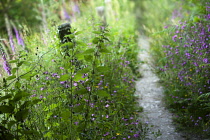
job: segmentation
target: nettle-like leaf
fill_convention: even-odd
[[[21,61],[17,63],[17,67],[18,67],[22,66],[25,62],[26,61]]]
[[[11,106],[7,105],[1,105],[0,108],[0,113],[12,113],[14,111],[14,107],[10,105]]]
[[[93,48],[91,48],[86,50],[82,53],[85,54],[91,54],[95,52],[95,49]]]
[[[77,35],[82,34],[84,32],[82,31],[78,31],[74,34]]]
[[[26,92],[22,91],[18,91],[15,95],[13,99],[14,102],[18,102],[19,101],[24,97],[30,96],[30,94]]]
[[[30,79],[39,73],[28,73],[20,77],[21,79],[30,80],[32,80]]]
[[[69,79],[70,77],[70,75],[68,74],[64,74],[66,75],[61,75],[59,80],[61,81],[65,81]]]
[[[97,94],[99,97],[110,97],[110,93],[109,95],[106,91],[100,90],[99,90]]]
[[[65,37],[69,37],[67,38],[74,39],[75,37],[75,35],[71,34],[63,36]]]
[[[72,49],[74,46],[75,45],[71,42],[67,42],[63,44],[62,43],[61,47],[69,47],[67,48]]]
[[[71,112],[68,110],[64,111],[62,111],[61,115],[62,119],[67,120],[70,118]]]
[[[84,56],[85,60],[85,61],[90,62],[92,62],[93,58],[93,56],[91,55],[86,55]]]
[[[14,60],[9,61],[9,63],[16,63],[20,60],[18,59]]]
[[[80,80],[84,80],[84,78],[82,78],[83,74],[84,73],[77,72],[79,73],[75,73],[77,74],[75,75],[73,80],[76,81],[76,82]]]
[[[16,78],[16,76],[14,75],[7,77],[6,80],[11,80]]]
[[[84,107],[84,105],[78,105],[80,106],[75,106],[74,109],[75,112],[79,113],[80,112],[81,113],[83,111]]]
[[[109,51],[109,50],[105,48],[101,48],[100,50],[99,48],[99,52],[103,54],[111,53],[111,51]]]
[[[103,32],[98,31],[94,31],[91,33],[97,34],[101,34]]]
[[[20,122],[20,121],[24,121],[28,116],[29,112],[29,109],[24,109],[26,110],[21,110],[17,112],[14,116],[16,120]]]
[[[81,46],[86,47],[87,45],[87,44],[81,41],[76,41],[77,46]]]
[[[19,68],[13,68],[11,72],[12,72],[12,75],[14,75],[18,69]]]
[[[97,44],[99,42],[100,38],[96,37],[92,40],[93,45],[94,44]]]
[[[8,129],[11,129],[12,126],[17,123],[17,122],[13,120],[11,121],[10,121],[7,123]]]
[[[78,60],[84,60],[84,54],[82,53],[78,53],[80,54],[76,54],[75,56],[77,59]]]
[[[0,97],[0,102],[4,100],[9,99],[13,97],[13,94],[11,93],[9,94],[8,94],[4,96]]]

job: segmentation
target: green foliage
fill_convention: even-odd
[[[6,13],[9,18],[9,20],[10,20],[21,25],[22,24],[28,24],[28,26],[33,27],[34,27],[38,24],[41,23],[41,20],[36,18],[39,16],[33,16],[39,14],[37,11],[37,5],[39,1],[37,0],[32,1],[34,2],[22,0],[13,0],[15,1],[7,0],[1,0],[0,5],[0,29],[1,31],[5,31],[4,34],[6,31],[6,24],[4,19]]]
[[[82,14],[76,18],[77,21],[72,23],[71,34],[65,35],[72,40],[63,44],[60,41],[56,32],[58,25],[64,22],[57,13],[63,8],[62,1],[48,1],[42,0],[38,7],[45,8],[39,11],[46,15],[46,21],[42,21],[43,25],[49,29],[44,32],[32,32],[30,27],[24,34],[24,42],[28,49],[28,52],[18,50],[22,50],[17,46],[17,51],[14,59],[8,62],[12,68],[12,75],[8,76],[4,76],[0,91],[0,124],[0,137],[6,139],[61,139],[84,140],[111,139],[116,137],[116,139],[131,138],[138,136],[139,139],[144,138],[147,128],[143,126],[142,122],[138,120],[138,112],[142,112],[142,108],[137,108],[134,94],[135,90],[135,78],[138,74],[136,64],[138,64],[137,58],[138,48],[136,41],[137,36],[134,29],[134,17],[129,11],[134,5],[126,0],[114,1],[112,5],[109,5],[112,10],[107,16],[107,25],[100,23],[101,19],[95,12],[86,9],[95,9],[95,5],[105,4],[98,0],[90,2],[88,6],[79,5]],[[25,3],[22,1],[16,1],[13,3],[8,3],[8,5],[18,4]],[[68,15],[73,16],[70,8],[66,6],[66,10],[70,11]],[[68,5],[73,3],[64,2]],[[21,9],[17,15],[22,12]],[[19,20],[19,24],[23,24]],[[115,12],[116,16],[113,16]]]
[[[210,73],[206,74],[209,68],[208,62],[204,61],[208,58],[208,47],[205,51],[202,47],[202,44],[197,43],[201,34],[208,37],[208,28],[209,20],[206,16],[210,13],[207,7],[209,4],[206,0],[201,1],[191,0],[180,3],[172,0],[162,0],[160,1],[144,1],[140,2],[145,11],[141,11],[144,13],[143,27],[142,25],[140,29],[144,30],[146,35],[151,37],[151,54],[153,55],[154,61],[153,65],[158,75],[163,82],[162,84],[165,89],[165,100],[169,108],[175,115],[174,120],[180,124],[183,131],[189,130],[188,131],[194,134],[199,134],[203,136],[209,137],[209,95],[208,97],[209,89],[208,79]],[[206,43],[209,44],[209,40],[202,40]],[[201,32],[205,30],[205,34]]]

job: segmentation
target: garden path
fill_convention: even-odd
[[[150,140],[184,140],[180,133],[176,132],[175,127],[172,122],[172,115],[165,107],[163,101],[162,103],[163,93],[163,89],[164,88],[159,85],[158,86],[159,78],[152,72],[151,63],[151,57],[149,54],[149,42],[147,37],[143,37],[139,39],[140,52],[138,56],[139,59],[143,62],[140,67],[140,73],[142,74],[142,78],[137,81],[136,84],[136,94],[139,98],[139,105],[143,107],[144,112],[140,114],[143,116],[142,120],[150,125],[154,125],[149,132],[148,135],[147,139]],[[154,132],[158,132],[159,129],[162,135],[160,136],[156,137],[151,133]]]

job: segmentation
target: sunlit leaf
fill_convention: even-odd
[[[68,74],[64,74],[66,75],[61,75],[59,80],[61,81],[65,81],[69,79],[70,77],[70,75]]]

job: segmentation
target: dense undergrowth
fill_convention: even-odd
[[[135,79],[138,75],[136,68],[138,63],[136,56],[138,52],[136,41],[134,22],[134,18],[130,12],[134,3],[130,3],[126,0],[107,4],[111,10],[111,15],[116,14],[113,17],[106,15],[106,20],[102,19],[92,10],[96,7],[105,4],[100,1],[91,1],[85,6],[79,3],[75,3],[76,10],[67,7],[68,2],[64,3],[64,20],[62,21],[54,14],[58,9],[53,9],[61,3],[42,2],[41,6],[47,14],[43,17],[44,30],[40,32],[35,32],[25,25],[17,25],[22,27],[22,30],[15,30],[16,38],[10,36],[10,40],[15,43],[10,43],[11,49],[7,46],[1,47],[2,60],[0,96],[0,138],[5,140],[16,139],[59,139],[82,140],[135,139],[144,139],[147,128],[139,119],[138,112],[143,110],[136,106],[136,99],[134,95],[135,89]],[[69,21],[75,19],[71,23],[71,28],[70,33],[64,37],[67,41],[61,42],[57,32],[57,27],[65,20]],[[69,14],[68,10],[73,12],[73,14]],[[103,23],[98,23],[101,19]],[[127,19],[131,22],[126,23]]]
[[[174,114],[174,121],[181,125],[180,129],[184,131],[189,131],[193,134],[197,134],[203,137],[210,137],[210,98],[210,51],[209,47],[210,43],[210,28],[209,24],[210,18],[210,3],[204,0],[202,1],[184,1],[180,2],[164,0],[159,1],[144,1],[139,3],[143,6],[141,13],[143,16],[141,21],[142,25],[140,29],[144,31],[146,35],[150,37],[151,41],[151,53],[154,59],[154,68],[161,80],[162,85],[164,86],[166,95],[165,100],[169,108]],[[192,134],[190,137],[194,137]]]

